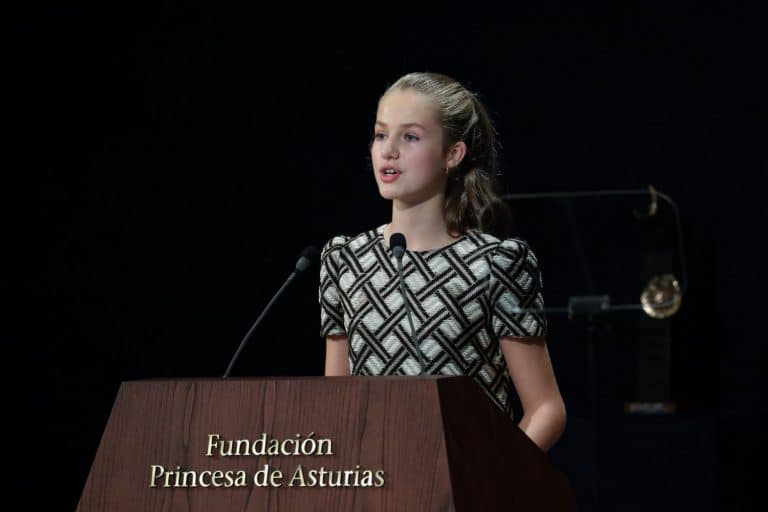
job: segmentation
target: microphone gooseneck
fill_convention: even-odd
[[[412,318],[412,314],[410,304],[405,289],[404,278],[402,266],[402,259],[406,249],[406,241],[405,236],[401,233],[393,233],[390,238],[390,246],[397,261],[400,287],[401,293],[403,299],[410,328],[411,340],[412,346],[418,355],[420,363],[420,375],[424,374],[426,366],[424,356],[420,346],[416,341],[415,330]]]
[[[314,246],[308,246],[303,250],[294,270],[275,294],[254,323],[245,335],[230,362],[222,378],[228,378],[235,363],[250,337],[272,306],[278,297],[282,294],[285,289],[295,278],[298,274],[303,272],[310,268],[314,262],[316,262],[320,254],[318,249]]]

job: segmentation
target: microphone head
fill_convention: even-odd
[[[406,240],[404,234],[397,232],[399,233],[393,233],[390,237],[389,244],[392,251],[396,258],[398,259],[402,258],[407,246],[406,245]]]
[[[311,245],[304,248],[299,259],[296,264],[296,272],[302,272],[306,270],[312,266],[319,258],[320,252],[317,247]]]

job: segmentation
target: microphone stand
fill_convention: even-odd
[[[230,362],[222,378],[227,380],[235,363],[251,335],[270,309],[277,298],[281,295],[283,291],[296,277],[296,273],[294,272],[289,276],[277,292],[273,296],[267,305],[254,323],[250,328],[242,340]]]
[[[402,265],[402,259],[405,253],[407,244],[405,237],[402,233],[393,233],[390,238],[390,247],[398,265],[398,271],[400,288],[410,328],[411,340],[411,344],[419,357],[420,369],[419,375],[423,375],[425,371],[426,365],[420,344],[417,344],[410,304],[407,298]]]
[[[276,300],[283,292],[288,285],[295,279],[298,274],[307,270],[318,258],[320,254],[318,249],[314,246],[308,246],[303,250],[299,259],[296,263],[293,271],[275,294],[243,338],[228,366],[222,378],[227,380],[235,363],[250,337],[272,306]]]
[[[410,328],[411,334],[411,342],[417,352],[420,364],[420,375],[423,375],[425,371],[426,365],[420,344],[417,343],[411,311],[406,294],[402,266],[402,254],[397,259],[398,266],[400,287],[406,309],[406,313]]]

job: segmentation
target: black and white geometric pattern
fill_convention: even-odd
[[[411,306],[416,339],[425,356],[427,374],[470,375],[496,403],[511,416],[513,387],[499,343],[500,337],[546,336],[547,324],[543,312],[519,311],[526,309],[543,310],[542,280],[535,255],[525,241],[514,238],[501,240],[476,230],[472,230],[447,246],[429,251],[406,251],[403,260],[405,287]],[[326,242],[321,254],[319,301],[321,308],[321,337],[347,333],[351,375],[418,375],[420,370],[419,358],[410,341],[410,329],[400,289],[396,260],[383,234],[385,224],[355,236],[339,235]]]

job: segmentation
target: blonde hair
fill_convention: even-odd
[[[511,214],[508,207],[498,195],[498,164],[497,133],[485,108],[476,96],[456,80],[446,75],[432,72],[414,72],[402,76],[389,86],[379,100],[394,91],[413,90],[428,96],[438,108],[444,136],[443,153],[458,141],[464,141],[468,150],[457,168],[450,169],[445,194],[445,217],[449,232],[465,233],[470,229],[478,229],[501,238],[508,235],[511,224]]]

